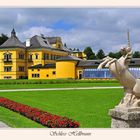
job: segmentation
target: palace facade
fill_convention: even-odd
[[[36,35],[26,40],[26,42],[22,43],[18,38],[14,29],[13,29],[11,33],[11,37],[5,42],[0,46],[0,79],[22,79],[26,78],[31,79],[48,79],[69,78],[75,78],[73,79],[79,78],[81,71],[80,72],[78,71],[82,68],[78,67],[78,62],[82,60],[81,58],[85,58],[85,54],[83,54],[79,51],[72,53],[68,48],[64,47],[62,41],[60,37],[48,37],[40,36]]]

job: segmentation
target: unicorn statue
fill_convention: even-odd
[[[124,96],[122,100],[119,104],[118,107],[136,107],[140,107],[140,79],[135,78],[131,73],[128,68],[130,62],[132,58],[132,55],[133,53],[131,48],[129,44],[128,47],[121,48],[120,53],[121,51],[122,56],[118,59],[109,57],[110,56],[105,57],[101,63],[99,64],[98,69],[102,69],[104,67],[109,68],[110,71],[123,87],[124,89]]]

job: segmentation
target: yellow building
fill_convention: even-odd
[[[22,43],[18,38],[14,29],[13,29],[11,33],[11,37],[5,42],[0,46],[0,79],[21,79],[25,78],[32,79],[68,79],[66,78],[75,79],[81,79],[82,77],[83,69],[95,66],[95,63],[90,61],[84,60],[85,56],[82,52],[78,51],[70,51],[68,48],[64,47],[62,41],[60,37],[48,37],[40,36],[36,35],[28,39],[27,39],[25,43]]]
[[[65,78],[78,79],[82,79],[83,71],[84,69],[91,68],[98,68],[96,67],[100,64],[101,60],[84,60],[74,56],[66,56],[61,58],[57,60],[56,61],[56,79],[62,78],[67,79]]]
[[[86,54],[84,52],[78,51],[77,52],[73,52],[71,55],[75,56],[82,59],[86,60]]]
[[[79,50],[81,49],[76,48],[78,49],[75,48],[73,49],[68,49],[70,50],[70,54],[73,56],[77,57],[84,60],[87,60],[87,58],[86,54],[82,51]]]
[[[83,71],[84,69],[89,68],[95,68],[99,65],[100,61],[99,59],[98,61],[92,60],[83,60],[74,56],[68,55],[69,56],[64,56],[56,60],[56,63],[48,64],[44,65],[38,65],[32,66],[28,68],[28,78],[31,79],[82,79]]]
[[[43,65],[41,64],[29,67],[28,70],[28,78],[31,79],[56,79],[56,67],[55,63],[53,64],[47,64]]]
[[[67,56],[68,54],[68,52],[62,48],[63,49],[60,49],[52,47],[47,38],[46,38],[42,36],[38,36],[36,35],[29,39],[24,43],[21,42],[16,35],[16,33],[14,29],[13,29],[11,33],[11,37],[5,42],[0,46],[0,79],[20,79],[29,77],[29,79],[31,79],[35,77],[37,75],[33,75],[33,77],[30,76],[30,69],[28,75],[28,69],[29,67],[39,65],[46,66],[46,64],[50,64],[55,63],[56,59],[57,59],[63,56]],[[40,72],[44,73],[45,69]],[[50,77],[53,78],[54,76]],[[41,75],[40,79],[42,77]]]
[[[11,33],[11,37],[5,42],[0,46],[0,79],[14,79],[25,78],[27,75],[26,58],[25,60],[26,54],[25,47],[19,40],[16,36],[15,30],[13,29]]]
[[[68,54],[68,52],[62,49],[53,48],[50,44],[47,38],[46,38],[42,36],[34,35],[36,36],[34,36],[26,41],[26,48],[28,60],[28,65],[27,67],[33,66],[41,64],[43,65],[53,63],[55,63],[55,60],[63,56],[67,56]]]
[[[60,58],[56,60],[56,63],[49,64],[43,65],[38,65],[32,66],[28,68],[28,78],[31,79],[39,79],[37,78],[42,79],[76,79],[78,78],[77,71],[77,67],[76,69],[78,62],[82,59],[76,58],[78,57],[71,56],[67,55],[69,56],[65,56]]]
[[[53,48],[59,49],[63,49],[63,44],[61,38],[62,37],[47,37],[48,40],[50,44]]]
[[[73,79],[77,79],[78,76],[77,75],[76,68],[78,63],[81,59],[78,58],[73,56],[64,56],[66,57],[62,57],[56,61],[56,78],[59,79],[64,78],[64,79],[68,78]]]

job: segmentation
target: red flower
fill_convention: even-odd
[[[26,105],[19,103],[16,102],[3,97],[0,97],[0,106],[2,106],[9,109],[19,113],[22,115],[26,116],[26,117],[35,121],[41,124],[50,128],[76,128],[80,126],[81,125],[77,122],[73,120],[66,117],[58,116],[59,115],[54,115],[44,111],[40,110],[37,108],[33,108],[27,105]]]

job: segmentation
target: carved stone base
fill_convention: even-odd
[[[112,119],[111,128],[140,128],[140,107],[136,108],[137,107],[131,108],[125,108],[115,107],[114,109],[110,109],[109,111],[109,115],[110,115]]]
[[[122,100],[119,104],[118,106],[121,108],[129,108],[140,107],[140,98],[137,97],[131,93],[126,93],[128,94],[125,94],[124,98]]]

